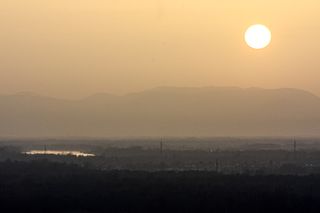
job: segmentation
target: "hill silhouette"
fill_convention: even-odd
[[[120,136],[241,136],[290,136],[288,135],[318,136],[320,132],[320,98],[306,91],[295,89],[273,89],[251,88],[244,89],[233,87],[177,88],[179,87],[161,87],[121,96],[100,93],[80,100],[66,100],[25,93],[0,96],[0,136],[28,137],[89,136],[99,137]]]

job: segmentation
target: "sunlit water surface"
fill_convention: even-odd
[[[55,150],[30,150],[32,151],[24,152],[24,154],[33,155],[65,155],[63,156],[70,155],[80,157],[92,157],[96,155],[89,153],[88,153],[77,151],[69,151],[63,150],[65,151]]]

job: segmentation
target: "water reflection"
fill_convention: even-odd
[[[92,157],[96,155],[92,154],[78,151],[69,151],[63,150],[65,151],[55,150],[30,150],[32,151],[24,152],[24,154],[33,155],[70,155],[80,157]]]

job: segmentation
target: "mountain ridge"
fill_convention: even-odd
[[[313,93],[306,90],[295,88],[280,88],[268,89],[260,87],[247,87],[247,88],[227,86],[226,87],[220,86],[193,87],[187,87],[167,86],[161,86],[148,89],[135,92],[132,92],[120,95],[106,92],[102,92],[94,93],[91,95],[86,96],[81,98],[75,99],[62,98],[45,95],[38,93],[27,91],[23,91],[10,94],[6,94],[0,93],[0,97],[28,97],[47,98],[59,100],[74,101],[79,101],[93,98],[114,97],[112,98],[118,97],[122,97],[134,95],[143,93],[147,93],[161,91],[171,91],[176,90],[174,91],[185,90],[183,91],[190,90],[202,91],[205,90],[214,90],[245,91],[258,91],[275,92],[279,91],[296,92],[310,95],[316,97],[320,99],[320,96],[318,96]]]
[[[303,90],[291,88],[269,89],[255,88],[221,87],[203,87],[199,88],[189,87],[159,87],[148,90],[119,96],[106,93],[102,93],[76,100],[69,100],[53,98],[44,96],[12,95],[0,95],[0,136],[10,136],[28,137],[38,136],[42,137],[71,136],[121,137],[142,136],[251,136],[320,135],[320,98],[312,93]]]

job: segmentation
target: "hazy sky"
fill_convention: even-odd
[[[0,93],[11,93],[23,91],[31,91],[47,95],[72,98],[82,97],[98,92],[125,93],[160,86],[229,86],[274,88],[279,87],[293,87],[305,89],[320,95],[320,0],[314,0],[223,0],[46,0],[0,0]],[[265,24],[272,30],[273,38],[271,45],[266,49],[257,51],[249,48],[244,42],[243,35],[248,26],[257,23]]]

